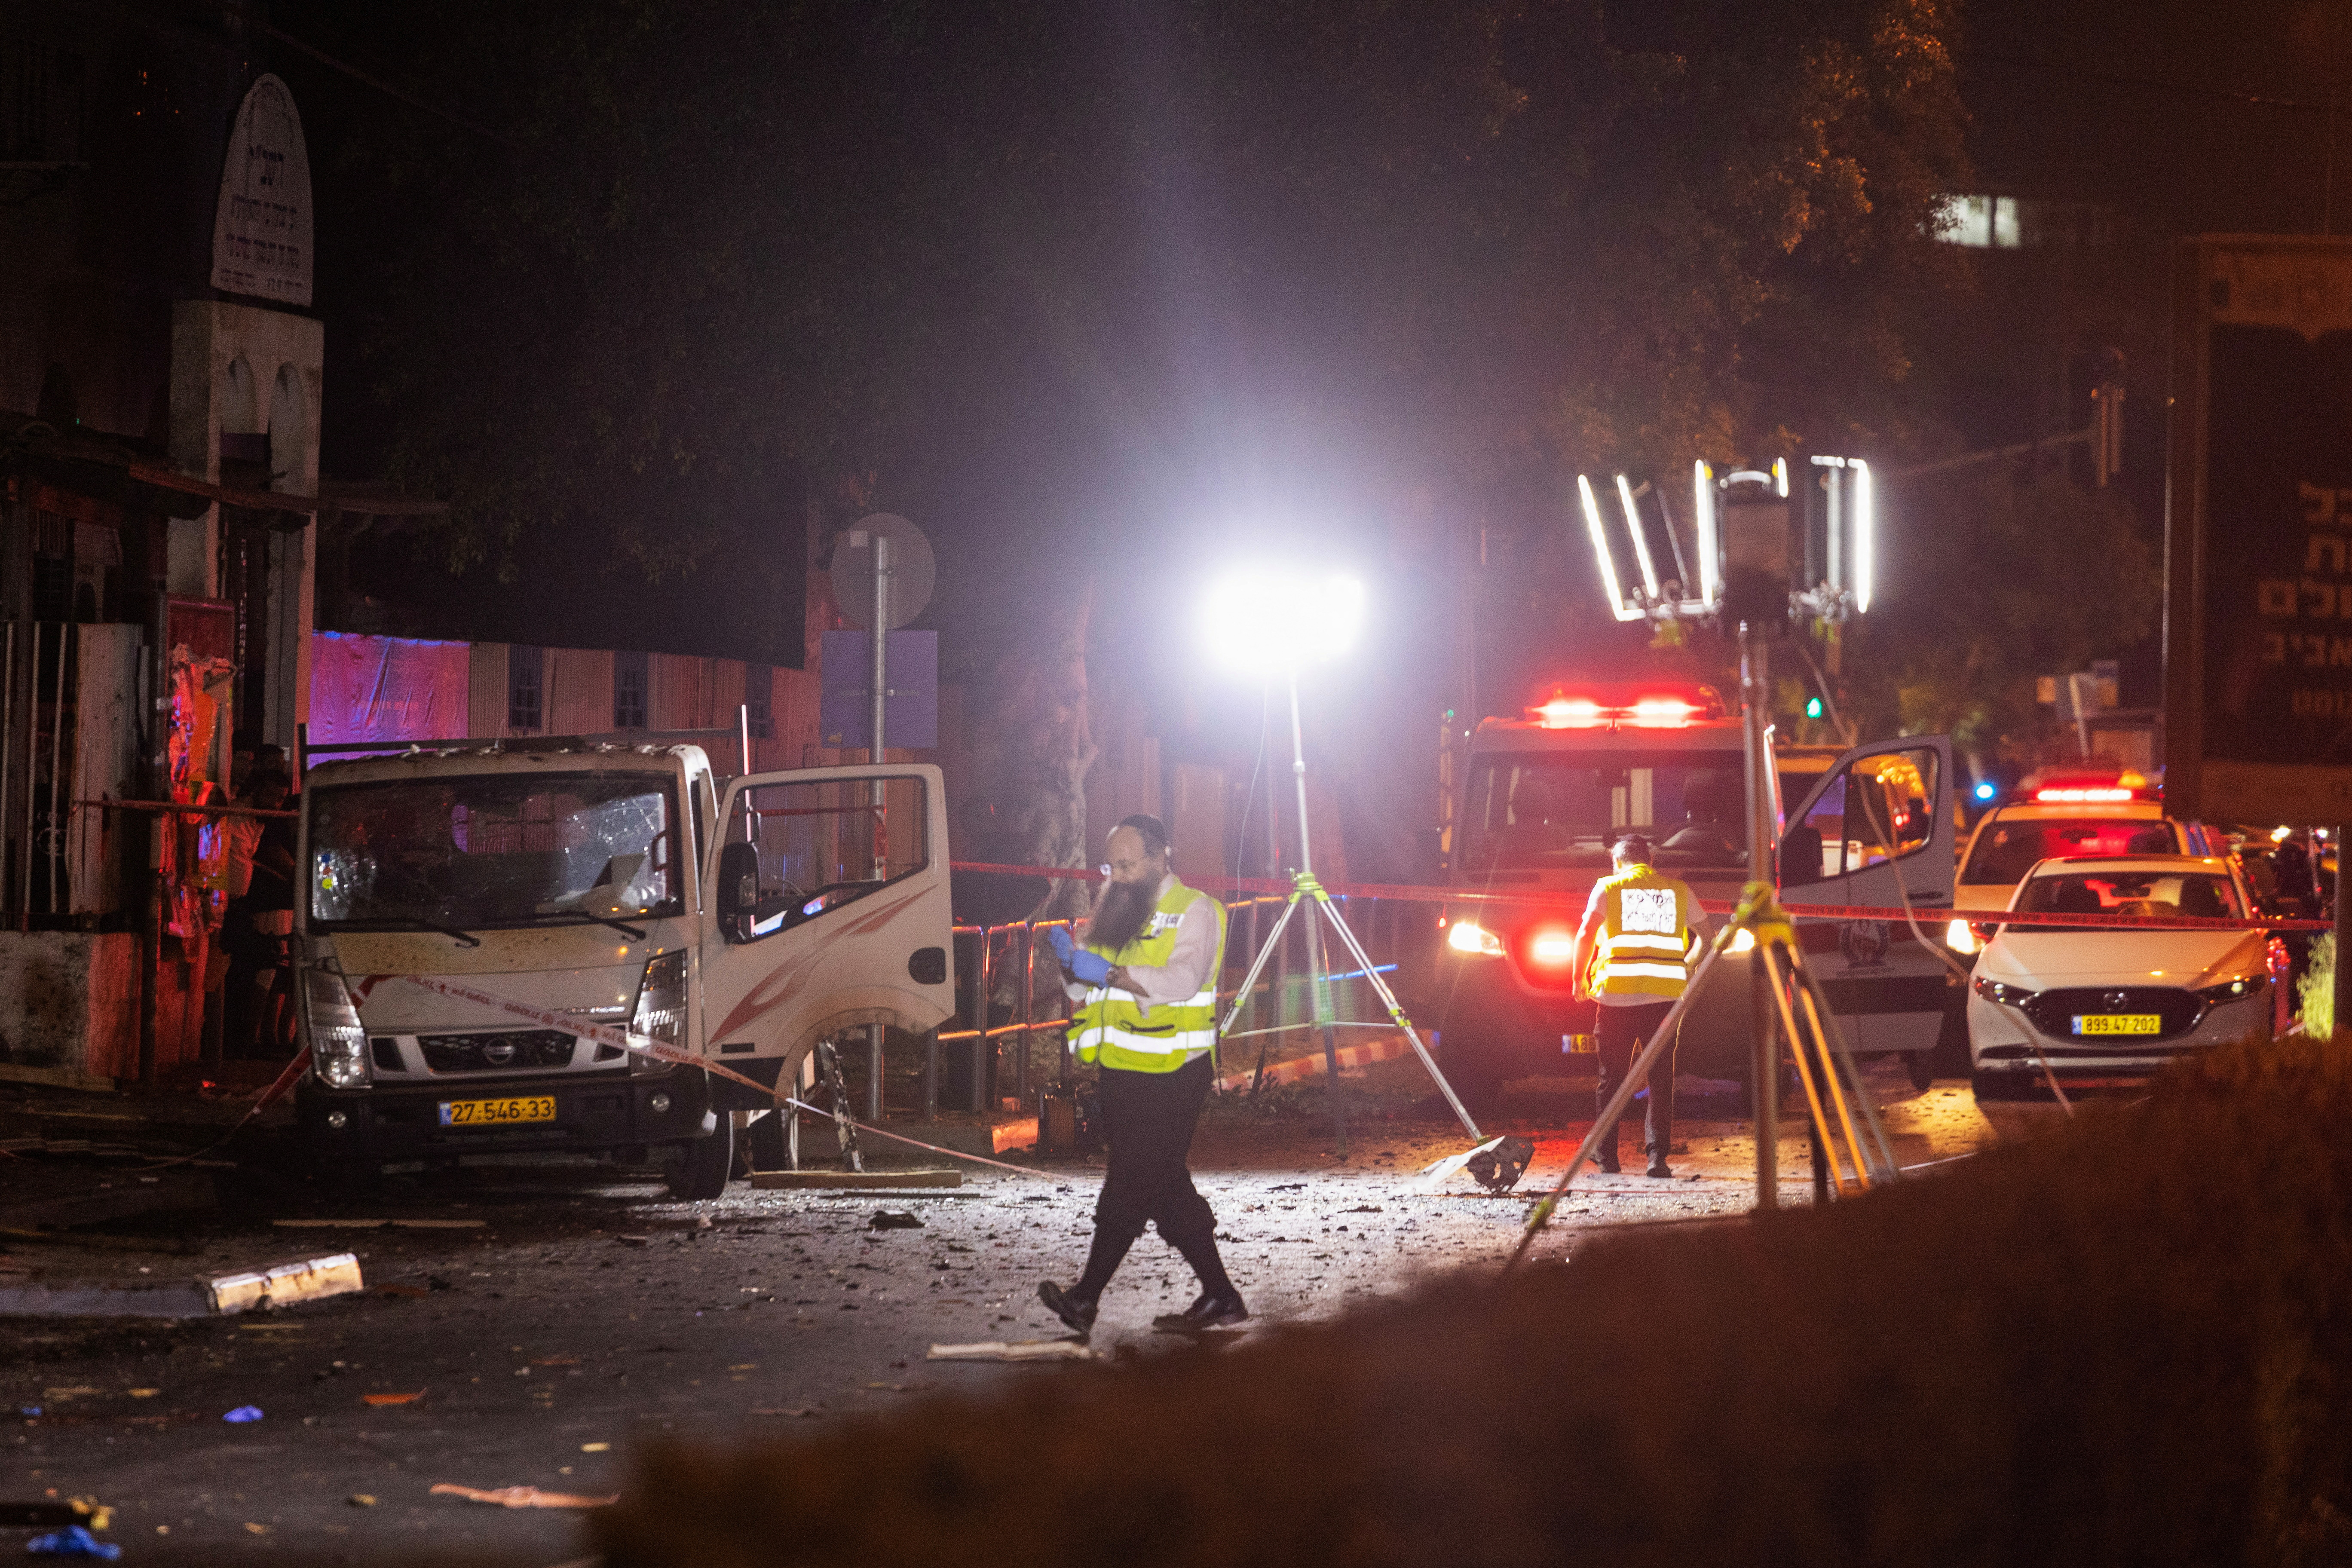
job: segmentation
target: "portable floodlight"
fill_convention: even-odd
[[[1228,1038],[1293,919],[1303,910],[1315,1023],[1322,1035],[1339,1148],[1345,1154],[1346,1131],[1339,1087],[1329,968],[1325,959],[1324,926],[1384,1005],[1390,1022],[1378,1026],[1401,1028],[1473,1141],[1484,1137],[1443,1074],[1396,997],[1313,872],[1298,679],[1302,666],[1330,661],[1352,647],[1364,620],[1367,598],[1361,582],[1343,574],[1267,568],[1232,574],[1213,584],[1202,618],[1213,654],[1223,664],[1267,680],[1283,679],[1288,688],[1297,807],[1298,858],[1291,892],[1219,1026],[1219,1035]],[[1511,1139],[1486,1141],[1460,1158],[1489,1153],[1492,1174]],[[1512,1181],[1526,1163],[1523,1153],[1508,1173]]]
[[[1367,599],[1361,582],[1341,574],[1315,574],[1276,568],[1232,574],[1213,585],[1206,602],[1206,622],[1211,648],[1221,661],[1244,672],[1272,675],[1334,658],[1351,648],[1361,628]]]

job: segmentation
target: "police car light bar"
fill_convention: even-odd
[[[2131,801],[2136,794],[2130,789],[2119,787],[2074,787],[2039,788],[2033,797],[2038,803],[2063,804],[2117,803]]]

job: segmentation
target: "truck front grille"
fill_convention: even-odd
[[[563,1068],[572,1061],[576,1037],[560,1030],[532,1030],[460,1035],[419,1036],[418,1044],[430,1070],[436,1073]]]

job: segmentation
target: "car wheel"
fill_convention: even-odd
[[[731,1118],[722,1111],[716,1114],[717,1127],[710,1134],[685,1144],[683,1159],[667,1181],[672,1197],[681,1201],[700,1201],[722,1196],[732,1171],[735,1138]]]
[[[1911,1085],[1916,1090],[1923,1092],[1931,1088],[1937,1075],[1934,1051],[1911,1051],[1904,1054],[1905,1063]]]

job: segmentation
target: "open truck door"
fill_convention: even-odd
[[[941,773],[934,765],[887,765],[826,768],[740,776],[728,783],[706,871],[710,912],[701,952],[704,1051],[709,1059],[766,1083],[794,1082],[800,1064],[818,1042],[850,1028],[877,1023],[917,1035],[933,1028],[954,1014],[948,837]],[[722,1080],[713,1098],[745,1110],[766,1105]]]
[[[1853,748],[1839,757],[1789,817],[1780,854],[1780,898],[1785,903],[1845,905],[1900,910],[1906,897],[1928,942],[1941,942],[1950,917],[1954,890],[1956,831],[1950,741],[1947,736],[1914,736]],[[1800,940],[1849,1045],[1857,1052],[1904,1052],[1916,1086],[1926,1088],[1947,1012],[1962,1002],[1938,953],[1923,949],[1899,911],[1886,918],[1799,920]]]

